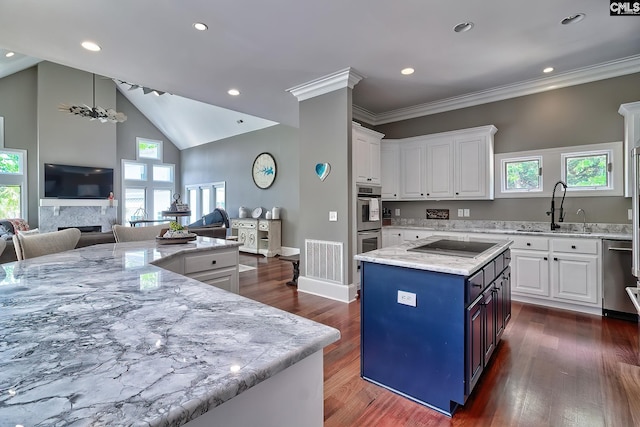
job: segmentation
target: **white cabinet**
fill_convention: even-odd
[[[493,125],[396,140],[392,140],[399,146],[400,155],[398,169],[400,200],[447,200],[454,199],[477,200],[493,200],[494,177],[493,158],[493,136],[497,130]],[[391,186],[394,181],[387,176],[393,171],[393,154],[388,155],[385,151],[383,155],[383,164],[388,161],[389,165],[385,167],[385,181],[389,181]]]
[[[447,199],[453,197],[454,193],[454,145],[449,139],[444,138],[440,140],[436,139],[427,143],[426,148],[426,176],[427,180],[426,185],[427,189],[426,194],[429,199]]]
[[[257,254],[261,254],[267,257],[272,257],[281,253],[281,220],[271,220],[247,218],[231,219],[231,235],[229,238],[237,241],[243,245],[239,247],[240,251]]]
[[[599,314],[601,309],[601,262],[600,247],[601,243],[598,239],[525,236],[514,236],[511,249],[512,263],[512,292],[515,298],[521,301],[548,305],[556,307]]]
[[[403,235],[403,231],[400,229],[387,227],[383,227],[382,232],[382,247],[386,247],[399,245],[404,242]]]
[[[403,242],[421,239],[429,237],[433,235],[433,233],[431,230],[409,229],[405,229],[402,231],[403,235]]]
[[[381,143],[381,186],[382,184],[381,197],[384,200],[392,200],[400,198],[400,173],[399,169],[400,163],[400,151],[396,140],[383,140]]]
[[[424,199],[426,192],[426,147],[424,143],[420,142],[413,142],[409,143],[400,143],[400,191],[401,199]]]
[[[354,172],[357,183],[381,184],[381,140],[384,135],[369,129],[365,128],[354,122],[352,126],[352,139]]]

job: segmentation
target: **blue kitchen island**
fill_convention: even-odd
[[[361,264],[361,375],[365,379],[450,416],[466,401],[489,361],[503,333],[511,314],[509,251],[510,241],[486,241],[487,248],[477,253],[451,250],[418,252],[413,250],[432,244],[447,243],[444,247],[469,246],[463,242],[456,244],[455,239],[439,236],[356,255]]]

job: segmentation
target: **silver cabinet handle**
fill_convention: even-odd
[[[628,252],[632,252],[632,248],[625,248],[611,247],[607,249],[610,251]]]

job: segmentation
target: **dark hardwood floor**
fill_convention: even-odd
[[[289,262],[242,254],[239,262],[258,269],[240,273],[240,294],[244,296],[339,329],[342,339],[324,349],[324,403],[325,426],[537,426],[640,426],[640,357],[638,324],[629,322],[522,304],[513,303],[511,320],[489,366],[467,402],[452,418],[447,417],[360,378],[360,302],[347,304],[297,292],[296,288],[284,284],[292,277],[292,266]]]

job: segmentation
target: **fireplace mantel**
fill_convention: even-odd
[[[118,200],[98,199],[40,199],[40,207],[54,207],[54,215],[58,217],[59,213],[60,207],[84,207],[88,206],[93,207],[101,207],[101,215],[105,215],[108,207],[118,207]]]

